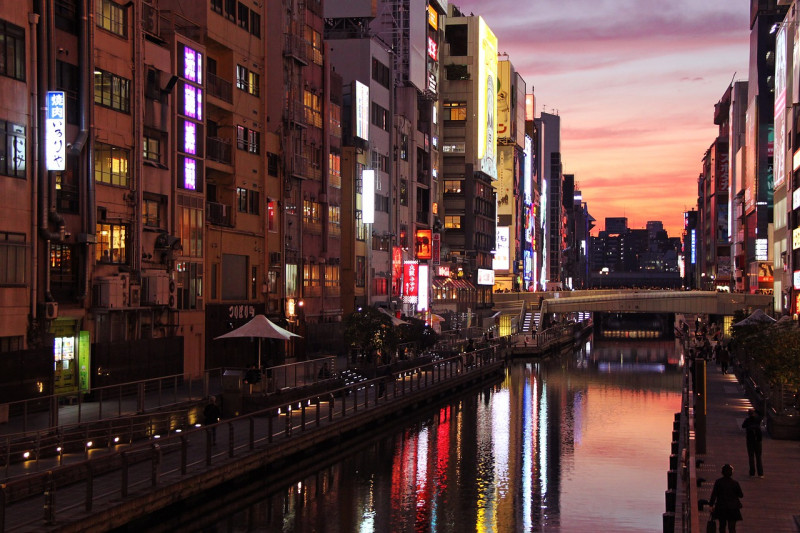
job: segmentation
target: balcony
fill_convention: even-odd
[[[228,165],[232,165],[232,144],[230,140],[214,137],[207,137],[206,142],[206,158],[212,161]]]
[[[209,223],[214,225],[232,227],[231,216],[231,207],[225,204],[213,202],[207,202],[206,219]]]
[[[293,59],[302,66],[308,65],[308,56],[306,52],[306,42],[299,35],[289,34],[284,34],[284,57]]]
[[[284,111],[285,120],[293,125],[305,128],[308,125],[306,121],[305,107],[302,102],[296,100],[288,102],[290,103]]]
[[[207,77],[207,89],[209,94],[228,103],[233,103],[232,92],[232,83],[208,72]]]

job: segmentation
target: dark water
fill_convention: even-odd
[[[283,483],[257,489],[264,496],[237,509],[231,506],[229,515],[205,531],[358,532],[519,532],[536,531],[569,532],[661,532],[673,416],[679,409],[680,371],[674,341],[588,342],[578,351],[547,362],[516,362],[511,365],[503,382],[419,414],[419,418],[369,441],[367,437],[323,469]]]

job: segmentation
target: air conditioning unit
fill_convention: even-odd
[[[168,306],[172,309],[177,309],[177,291],[176,282],[173,280],[169,280],[168,285]]]
[[[94,279],[94,299],[96,307],[105,308],[122,308],[124,304],[123,287],[123,280],[118,277],[99,277]]]
[[[142,277],[142,283],[140,299],[143,305],[148,305],[165,306],[169,304],[169,279],[166,272],[149,273]]]
[[[44,308],[45,318],[49,320],[55,320],[58,316],[58,302],[46,302]]]

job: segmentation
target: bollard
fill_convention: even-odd
[[[674,513],[676,508],[676,490],[665,490],[665,495],[666,511],[669,513]]]
[[[677,471],[675,470],[669,470],[667,473],[668,484],[668,488],[672,490],[676,490],[677,488]]]
[[[46,524],[51,525],[55,523],[55,485],[52,471],[48,471],[44,494],[44,506],[43,508],[44,514],[43,518]]]

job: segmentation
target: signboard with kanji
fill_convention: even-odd
[[[46,99],[45,134],[45,157],[47,170],[56,171],[66,170],[66,114],[65,95],[64,91],[48,91]]]

